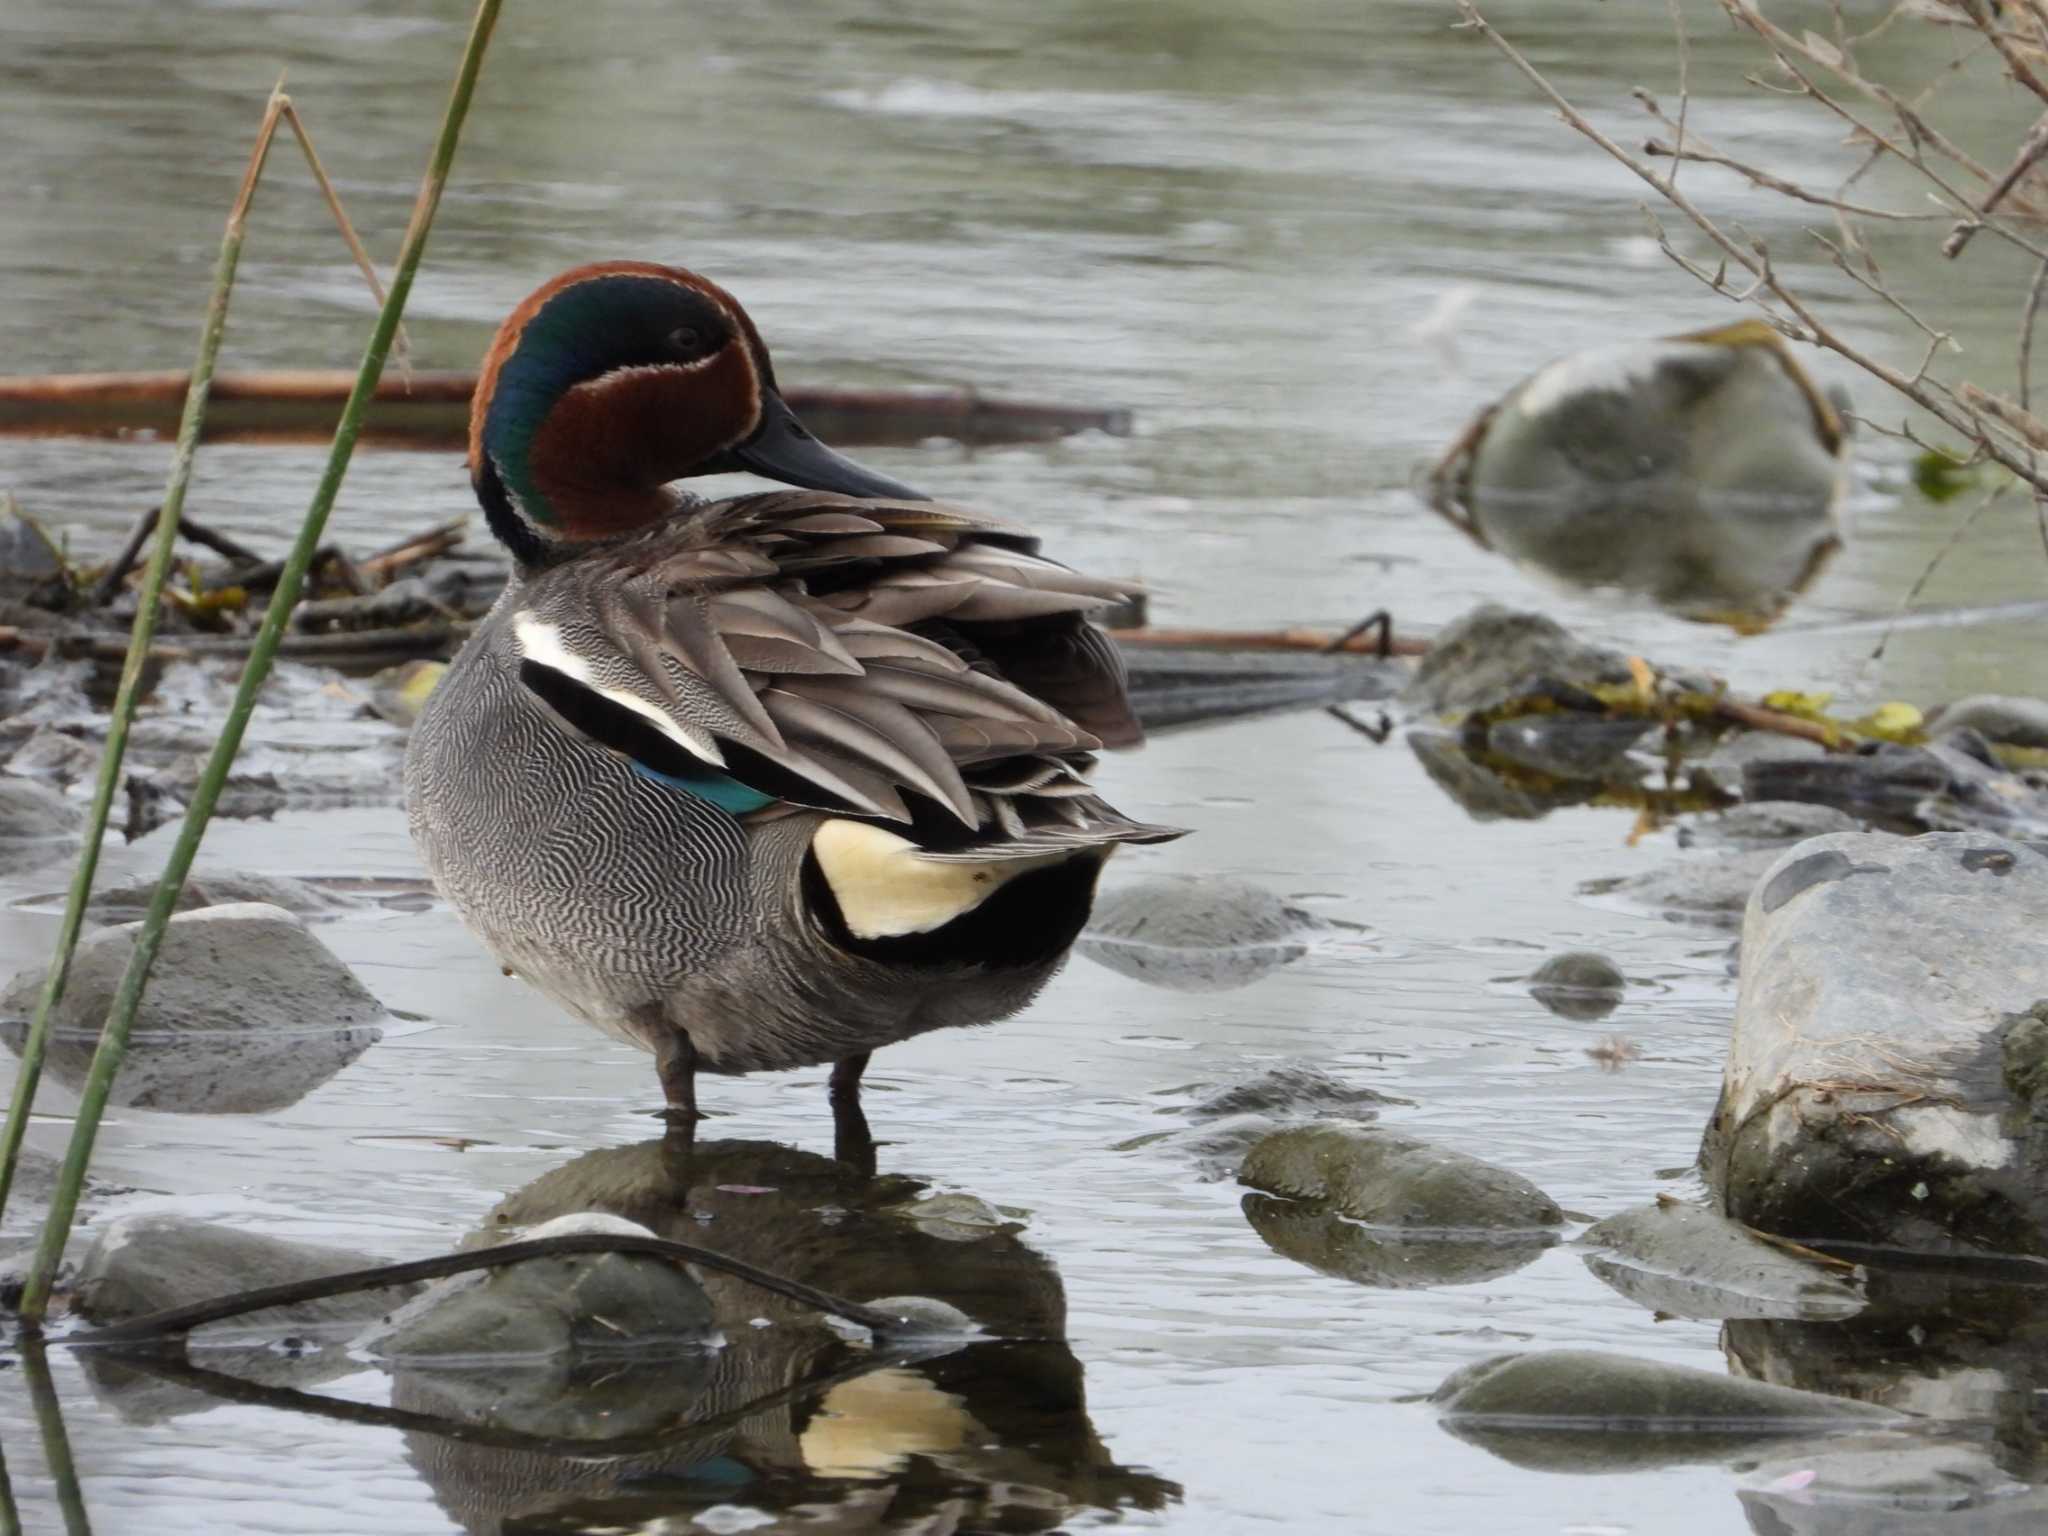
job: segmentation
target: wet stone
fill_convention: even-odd
[[[293,877],[218,870],[191,874],[180,891],[175,910],[181,912],[242,903],[263,903],[304,918],[326,916],[361,904],[352,898]],[[156,890],[157,877],[149,876],[95,890],[87,905],[88,920],[100,924],[119,924],[140,921],[146,913]]]
[[[2048,1527],[2048,1492],[2018,1481],[1979,1446],[1879,1434],[1848,1437],[1815,1447],[1778,1451],[1749,1471],[1739,1495],[1753,1530],[1773,1536],[2029,1536]]]
[[[1680,831],[1680,845],[1725,845],[1739,847],[1776,846],[1830,833],[1860,830],[1858,821],[1846,812],[1831,806],[1790,801],[1769,801],[1740,805],[1721,813],[1702,818]]]
[[[1471,758],[1457,738],[1442,732],[1410,729],[1403,738],[1431,781],[1476,821],[1541,819],[1555,809],[1586,802],[1599,787],[1590,783],[1537,778],[1528,782],[1516,782],[1505,771]]]
[[[1930,723],[1943,732],[1969,728],[1994,743],[2040,749],[2048,748],[2048,700],[2016,696],[1972,695],[1932,712]]]
[[[1546,679],[1583,689],[1631,680],[1626,658],[1617,652],[1582,643],[1547,615],[1485,604],[1460,618],[1438,635],[1401,696],[1401,704],[1415,714],[1447,716],[1492,708],[1533,692],[1537,681]]]
[[[1765,327],[1744,325],[1688,336],[1632,341],[1576,353],[1554,361],[1507,395],[1487,416],[1461,473],[1460,498],[1489,546],[1577,586],[1638,592],[1683,616],[1753,627],[1781,613],[1839,542],[1834,510],[1844,488],[1842,422],[1783,342]]]
[[[1630,908],[1653,912],[1673,920],[1731,929],[1739,927],[1752,890],[1778,857],[1777,849],[1766,847],[1740,851],[1715,858],[1692,858],[1629,877],[1591,881],[1579,886],[1583,893],[1617,896]]]
[[[1273,1252],[1324,1275],[1379,1289],[1408,1289],[1473,1284],[1513,1272],[1533,1261],[1557,1241],[1556,1232],[1546,1229],[1504,1232],[1406,1232],[1383,1226],[1369,1226],[1336,1211],[1325,1202],[1290,1199],[1249,1192],[1240,1204],[1248,1223]]]
[[[1911,1422],[1905,1416],[1875,1405],[1601,1351],[1555,1350],[1493,1356],[1457,1370],[1431,1396],[1446,1430],[1518,1465],[1557,1471],[1594,1472],[1723,1459],[1772,1439],[1868,1429],[1873,1424]]]
[[[61,787],[95,774],[100,756],[99,749],[65,732],[48,727],[39,727],[6,758],[6,773],[20,777],[45,780]]]
[[[1749,764],[1743,775],[1744,798],[1795,800],[1832,806],[1899,831],[1952,830],[1980,827],[2018,838],[2048,838],[2048,791],[2024,776],[1999,768],[1988,744],[1971,732],[1953,732],[1923,747],[1881,743],[1869,750],[1805,760],[1771,760]]]
[[[1347,1085],[1313,1063],[1294,1061],[1261,1068],[1206,1091],[1186,1112],[1192,1119],[1215,1120],[1247,1113],[1308,1118],[1370,1114],[1376,1106],[1407,1102],[1368,1088]]]
[[[576,1253],[527,1260],[438,1282],[358,1344],[380,1358],[407,1363],[474,1361],[492,1357],[534,1359],[581,1351],[623,1351],[681,1343],[701,1347],[710,1331],[713,1312],[701,1286],[681,1267],[654,1256],[625,1253]],[[652,1232],[636,1223],[603,1213],[581,1213],[556,1218],[524,1233],[522,1240],[591,1233],[652,1237]]]
[[[357,1270],[372,1262],[361,1251],[291,1241],[165,1212],[140,1212],[104,1225],[79,1267],[73,1305],[93,1323],[105,1325],[217,1297]],[[239,1335],[278,1338],[291,1331],[342,1324],[358,1325],[387,1311],[395,1294],[410,1294],[417,1286],[387,1288],[318,1299],[270,1309],[216,1326]],[[210,1336],[201,1331],[194,1343]]]
[[[381,1038],[384,1008],[291,912],[253,901],[200,909],[172,917],[135,1023],[129,1054],[110,1096],[119,1105],[193,1113],[254,1113],[291,1105],[336,1074]],[[63,998],[53,1014],[47,1071],[73,1089],[83,1084],[100,1030],[128,964],[140,924],[126,924],[91,932],[80,942]],[[0,1040],[19,1053],[41,988],[43,969],[20,973],[0,995]]]
[[[1740,992],[1721,1096],[1704,1148],[1709,1181],[1731,1216],[1770,1232],[1941,1251],[2048,1254],[2048,1126],[2031,1094],[2026,1018],[2048,994],[2048,854],[1981,832],[1944,832],[1908,839],[1872,834],[1836,834],[1793,846],[1780,855],[1746,914]]]
[[[1196,992],[1228,990],[1244,986],[1308,953],[1311,942],[1332,925],[1253,884],[1222,877],[1162,877],[1111,889],[1097,898],[1089,926],[1075,945],[1078,953],[1123,975],[1170,990]]]
[[[1708,1209],[1675,1201],[1661,1201],[1599,1221],[1576,1240],[1587,1266],[1601,1281],[1655,1313],[1702,1319],[1755,1318],[1838,1319],[1856,1315],[1866,1304],[1856,1273],[1814,1258],[1803,1258]]]
[[[1555,1015],[1578,1021],[1594,1021],[1608,1015],[1625,999],[1626,979],[1609,958],[1593,952],[1571,951],[1550,958],[1528,978],[1530,995]]]
[[[1560,712],[1494,720],[1487,728],[1486,745],[1490,752],[1530,771],[1566,779],[1606,781],[1620,775],[1631,776],[1628,753],[1655,727],[1645,721]]]
[[[85,812],[46,783],[9,776],[0,778],[0,875],[18,874],[70,856],[79,847]]]
[[[1413,1137],[1391,1131],[1322,1124],[1274,1132],[1249,1150],[1239,1171],[1239,1182],[1269,1195],[1323,1203],[1336,1213],[1374,1225],[1413,1230],[1523,1232],[1560,1226],[1564,1217],[1555,1203],[1521,1175]]]

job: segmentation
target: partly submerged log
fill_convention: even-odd
[[[1090,430],[1126,436],[1132,423],[1129,410],[987,397],[966,389],[865,390],[797,387],[786,392],[788,403],[818,437],[842,444],[906,444],[937,436],[974,444],[1045,440]],[[189,379],[183,370],[0,377],[0,435],[118,437],[146,431],[168,438],[175,432]],[[296,443],[328,440],[353,381],[353,373],[331,369],[219,373],[213,383],[204,431],[206,440]],[[367,445],[442,451],[466,447],[469,403],[477,375],[469,370],[387,370],[366,416],[361,441]]]

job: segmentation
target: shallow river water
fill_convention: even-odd
[[[1741,689],[1831,689],[1857,702],[2039,689],[2041,622],[1906,630],[1872,663],[1873,633],[1823,627],[1890,611],[1965,508],[1919,500],[1892,443],[1861,437],[1846,550],[1777,632],[1752,640],[1543,585],[1470,547],[1417,503],[1410,482],[1480,405],[1560,351],[1735,318],[1658,255],[1638,211],[1640,187],[1572,135],[1434,0],[902,5],[865,0],[720,6],[625,0],[599,7],[509,6],[408,319],[422,366],[468,366],[502,312],[543,276],[590,257],[657,257],[701,267],[744,297],[790,381],[948,385],[1131,407],[1135,434],[1017,448],[864,450],[876,467],[1041,529],[1059,558],[1149,581],[1157,620],[1205,625],[1341,624],[1379,605],[1426,629],[1486,600],[1542,607],[1589,637],[1728,675]],[[982,1462],[920,1444],[827,1457],[806,1439],[750,1482],[685,1479],[592,1529],[875,1529],[877,1489],[1010,1479],[1056,1488],[1072,1507],[1027,1527],[1696,1535],[1789,1528],[1717,1463],[1584,1475],[1524,1468],[1447,1434],[1416,1396],[1469,1362],[1509,1349],[1589,1347],[1726,1370],[1718,1324],[1654,1320],[1558,1247],[1508,1276],[1452,1288],[1372,1289],[1316,1274],[1269,1249],[1240,1210],[1241,1191],[1143,1135],[1179,1125],[1176,1090],[1290,1057],[1413,1102],[1388,1120],[1522,1172],[1570,1211],[1599,1217],[1691,1185],[1686,1174],[1717,1088],[1733,995],[1724,932],[1627,912],[1577,889],[1684,857],[1669,829],[1630,845],[1627,813],[1594,809],[1478,824],[1436,790],[1398,737],[1379,748],[1319,712],[1171,733],[1105,770],[1118,804],[1199,835],[1120,860],[1114,873],[1231,874],[1361,927],[1242,991],[1163,991],[1078,959],[1020,1019],[888,1050],[868,1076],[882,1168],[1021,1211],[1036,1284],[1056,1272],[1086,1415],[984,1411],[972,1385],[946,1388],[980,1418]],[[247,131],[281,67],[373,251],[394,250],[463,30],[461,3],[10,0],[0,87],[0,371],[184,367]],[[277,1113],[202,1117],[116,1110],[97,1167],[142,1202],[376,1256],[449,1249],[501,1198],[588,1151],[648,1140],[655,1085],[647,1058],[584,1031],[495,967],[449,912],[354,913],[318,931],[404,1023],[326,1086]],[[87,1516],[100,1531],[437,1533],[498,1519],[401,1432],[234,1404],[124,1400],[58,1350],[51,1367]],[[235,366],[352,366],[370,308],[293,156],[279,152],[259,206],[227,348]],[[1674,90],[1666,7],[1520,0],[1494,18],[1620,132],[1631,84]],[[109,549],[161,487],[162,444],[0,440],[0,485],[88,552]],[[419,877],[399,808],[380,805],[216,825],[206,863],[308,877]],[[1725,143],[1817,181],[1846,165],[1827,124],[1740,85],[1749,55],[1695,4],[1694,113]],[[366,549],[463,510],[468,488],[452,457],[364,453],[347,483],[333,535]],[[315,450],[222,446],[202,453],[193,511],[251,540],[281,542],[312,484]],[[1927,606],[2048,596],[2048,562],[2016,497],[1988,514],[1919,598]],[[709,1134],[830,1150],[822,1073],[708,1082]],[[1699,195],[1746,220],[1871,348],[1911,365],[1917,338],[1815,263],[1780,208],[1704,173]],[[2009,352],[2015,272],[1983,241],[1952,280],[1903,243],[1894,270],[1941,288],[1966,347]],[[1508,979],[1565,948],[1601,949],[1632,978],[1626,1003],[1596,1024],[1554,1017]],[[0,1442],[28,1530],[63,1523],[19,1365],[0,1374]],[[40,962],[55,920],[10,905],[64,881],[51,867],[0,884],[0,965]],[[153,873],[170,838],[165,830],[107,855],[116,873]],[[71,1099],[47,1087],[32,1145],[61,1148]],[[370,1399],[383,1380],[367,1369],[321,1390]],[[1587,1052],[1613,1034],[1637,1048],[1619,1071]]]

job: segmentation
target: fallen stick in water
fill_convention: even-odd
[[[1089,430],[1127,436],[1132,421],[1129,410],[1006,399],[960,389],[871,390],[797,387],[785,391],[786,400],[811,431],[829,441],[851,444],[911,444],[933,436],[978,443],[1046,440]],[[181,370],[142,372],[0,376],[0,436],[111,436],[174,431],[189,377]],[[284,443],[325,441],[353,383],[353,373],[327,370],[282,370],[217,374],[203,439]],[[363,425],[362,442],[388,447],[458,452],[467,447],[468,411],[477,376],[469,370],[418,370],[408,378],[385,378],[376,388]]]

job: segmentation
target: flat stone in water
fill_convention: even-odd
[[[1633,876],[1585,882],[1580,888],[1583,893],[1619,896],[1629,906],[1680,920],[1727,929],[1738,928],[1752,890],[1778,857],[1778,849],[1761,847],[1710,859],[1698,858],[1674,863]]]
[[[4,775],[0,780],[0,875],[16,875],[69,856],[79,847],[85,817],[83,810],[46,783]]]
[[[112,1103],[188,1113],[255,1113],[295,1103],[351,1063],[381,1037],[385,1010],[349,970],[291,913],[262,903],[236,903],[177,914],[171,919],[131,1037],[130,1054],[111,1091]],[[105,1018],[134,949],[138,923],[89,932],[76,951],[66,990],[53,1014],[47,1070],[67,1086],[82,1086]],[[42,985],[42,967],[19,974],[0,995],[0,1040],[19,1053]]]
[[[1168,990],[1202,992],[1239,988],[1307,954],[1310,940],[1330,925],[1252,883],[1228,878],[1160,877],[1112,889],[1098,897],[1089,926],[1075,946],[1078,953],[1121,974]]]
[[[1701,1319],[1760,1318],[1831,1320],[1853,1316],[1866,1306],[1860,1284],[1852,1272],[1800,1257],[1709,1209],[1676,1201],[1660,1201],[1600,1221],[1575,1240],[1590,1271],[1614,1289],[1655,1313]]]
[[[2022,696],[1972,695],[1931,712],[1930,724],[1945,732],[1969,728],[1998,744],[2048,749],[2048,701]]]
[[[1410,1289],[1471,1284],[1508,1274],[1527,1265],[1557,1241],[1556,1232],[1545,1229],[1503,1232],[1408,1233],[1382,1226],[1368,1226],[1332,1209],[1328,1203],[1247,1193],[1240,1204],[1247,1221],[1272,1251],[1319,1273],[1373,1288]]]
[[[1724,812],[1702,817],[1680,832],[1680,844],[1721,844],[1741,846],[1781,845],[1832,832],[1860,830],[1857,820],[1837,807],[1791,801],[1764,801],[1739,805]]]
[[[1369,1089],[1345,1084],[1314,1063],[1295,1061],[1263,1067],[1209,1090],[1185,1112],[1193,1119],[1213,1120],[1246,1113],[1320,1118],[1336,1115],[1353,1115],[1362,1110],[1369,1114],[1373,1107],[1407,1102]]]
[[[1414,714],[1449,716],[1490,708],[1524,695],[1536,679],[1548,677],[1583,689],[1630,679],[1627,659],[1617,652],[1583,643],[1544,614],[1484,604],[1456,620],[1437,636],[1399,700]]]
[[[1414,1137],[1390,1131],[1321,1124],[1274,1132],[1252,1147],[1239,1171],[1240,1182],[1270,1195],[1323,1203],[1337,1213],[1377,1226],[1441,1232],[1524,1232],[1561,1226],[1564,1217],[1556,1204],[1522,1176]]]

